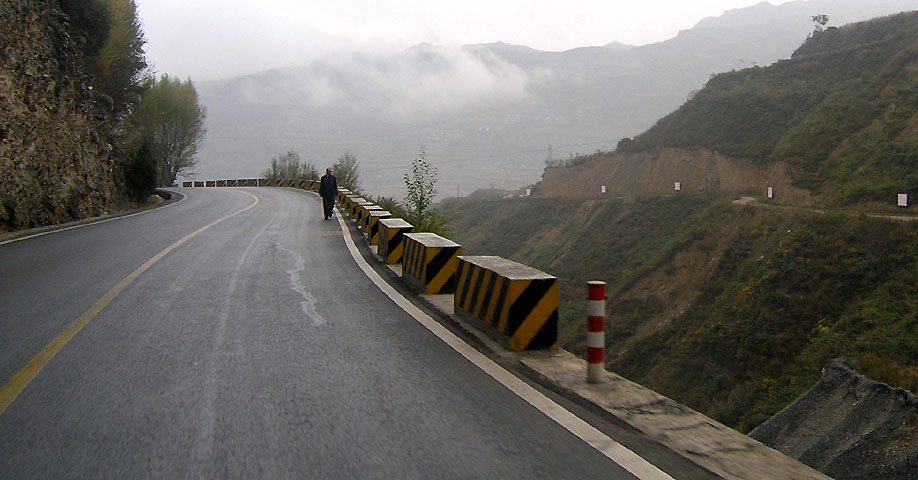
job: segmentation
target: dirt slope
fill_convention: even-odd
[[[554,167],[546,169],[542,181],[533,194],[537,196],[558,197],[599,196],[602,185],[607,186],[607,195],[631,197],[674,193],[674,182],[680,182],[682,191],[724,192],[749,193],[764,197],[769,186],[774,188],[776,202],[790,205],[809,206],[812,202],[809,192],[793,186],[787,166],[781,162],[768,166],[760,166],[751,161],[732,158],[704,148],[686,149],[667,148],[646,152],[618,154],[611,153],[602,155],[595,160],[571,167]]]

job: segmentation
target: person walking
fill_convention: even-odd
[[[319,193],[323,200],[324,214],[324,220],[329,220],[332,216],[335,197],[338,193],[338,190],[336,178],[332,173],[332,168],[326,168],[326,174],[321,177],[320,184]]]

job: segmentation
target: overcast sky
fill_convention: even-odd
[[[307,64],[315,59],[344,52],[393,53],[421,42],[452,46],[502,41],[549,51],[561,51],[584,46],[602,45],[616,41],[629,44],[640,45],[667,40],[706,17],[717,16],[728,10],[756,5],[764,0],[296,0],[136,0],[145,32],[147,58],[157,71],[201,81],[253,73],[272,68]],[[790,0],[768,0],[776,6]]]

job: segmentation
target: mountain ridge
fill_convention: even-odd
[[[545,52],[501,43],[444,50],[447,69],[425,71],[417,55],[406,52],[387,57],[345,56],[294,69],[280,70],[276,79],[268,75],[239,77],[230,81],[200,82],[197,86],[208,111],[208,137],[199,157],[198,177],[256,176],[271,157],[293,148],[320,167],[347,151],[357,156],[365,173],[364,186],[380,194],[400,197],[403,187],[401,176],[423,144],[432,163],[439,168],[441,184],[465,192],[495,184],[515,189],[537,181],[547,160],[598,150],[611,150],[620,138],[637,134],[680,105],[715,72],[768,63],[791,54],[813,27],[808,15],[791,27],[737,28],[732,35],[717,34],[713,29],[684,31],[667,42],[619,50],[600,47],[574,49],[567,52]],[[864,16],[897,8],[888,0],[878,7],[849,0],[834,3],[833,9],[860,9]]]

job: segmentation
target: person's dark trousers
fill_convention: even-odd
[[[324,209],[324,219],[328,219],[332,217],[334,201],[334,197],[326,196],[322,196]]]

